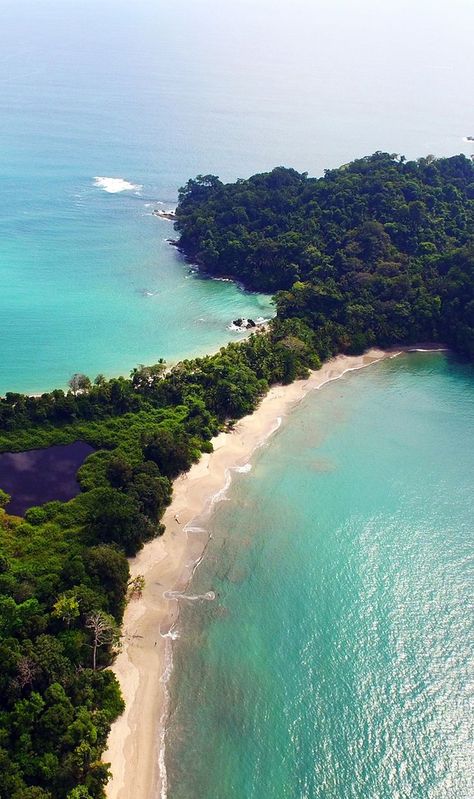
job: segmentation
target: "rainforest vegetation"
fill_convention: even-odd
[[[160,520],[171,498],[172,480],[212,447],[211,439],[222,426],[252,411],[271,383],[289,383],[337,352],[359,353],[368,346],[441,340],[469,358],[474,356],[474,165],[462,156],[406,162],[403,158],[378,153],[313,179],[284,167],[225,186],[213,175],[192,180],[181,190],[177,216],[180,249],[209,273],[233,275],[250,288],[275,292],[277,315],[267,331],[259,331],[240,344],[230,344],[215,355],[184,361],[166,371],[164,363],[137,367],[128,378],[72,376],[69,391],[57,390],[33,398],[9,391],[0,402],[0,451],[18,451],[85,439],[97,449],[78,471],[81,493],[68,503],[52,502],[28,510],[22,519],[8,514],[8,496],[0,490],[0,799],[102,799],[108,772],[101,758],[110,724],[123,708],[117,682],[108,667],[119,642],[119,628],[125,604],[141,587],[130,583],[127,559],[148,540],[164,531]]]
[[[259,333],[241,345],[231,344],[216,355],[180,363],[165,375],[162,364],[135,369],[129,379],[97,380],[93,384],[84,378],[70,392],[55,391],[34,399],[9,392],[0,403],[0,450],[13,451],[84,439],[98,448],[79,469],[78,479],[83,492],[67,503],[55,501],[27,510],[24,519],[8,515],[8,495],[0,491],[0,658],[0,799],[102,798],[108,773],[101,759],[111,721],[122,711],[122,700],[113,673],[105,668],[110,663],[119,640],[118,632],[127,596],[136,593],[137,585],[130,585],[127,557],[136,553],[145,541],[164,532],[160,519],[171,498],[171,480],[211,448],[210,440],[225,422],[251,412],[271,382],[288,381],[319,365],[308,330],[298,321],[277,323],[270,334]]]
[[[186,255],[212,275],[231,275],[251,289],[275,292],[279,319],[301,318],[317,336],[317,352],[324,357],[338,350],[356,352],[371,344],[386,345],[427,340],[442,341],[472,357],[474,353],[473,265],[474,261],[474,162],[462,155],[444,159],[424,158],[412,162],[394,155],[379,153],[327,172],[319,180],[283,167],[230,184],[222,184],[216,176],[202,176],[190,181],[181,191],[176,226],[180,234],[179,246]]]

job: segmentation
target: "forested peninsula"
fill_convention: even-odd
[[[181,189],[176,216],[180,250],[211,275],[230,275],[243,283],[246,288],[275,293],[279,320],[301,320],[312,333],[315,351],[325,358],[337,351],[355,352],[374,344],[382,346],[426,340],[443,341],[472,357],[474,350],[473,328],[474,162],[462,155],[438,160],[432,157],[407,162],[404,158],[380,152],[327,172],[319,180],[283,167],[230,184],[222,184],[216,176],[200,176]]]
[[[358,354],[370,346],[409,345],[425,341],[446,343],[463,357],[474,356],[474,164],[464,156],[408,162],[399,157],[378,152],[314,179],[284,167],[227,185],[214,176],[199,176],[181,189],[175,223],[182,252],[208,274],[233,276],[248,288],[274,292],[277,314],[267,330],[256,332],[241,344],[230,344],[211,356],[184,361],[167,370],[164,363],[134,368],[130,378],[75,377],[68,392],[58,390],[32,398],[10,391],[0,402],[0,451],[16,451],[82,440],[97,448],[78,471],[81,493],[69,502],[51,502],[28,510],[23,519],[8,514],[8,496],[0,492],[0,658],[0,799],[102,799],[109,769],[101,760],[110,725],[123,708],[118,684],[109,668],[119,642],[119,630],[125,603],[142,590],[139,581],[130,583],[127,558],[164,530],[160,520],[172,496],[172,480],[212,447],[211,438],[222,428],[252,411],[271,384],[292,382],[337,353]]]

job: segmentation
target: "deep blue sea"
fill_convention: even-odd
[[[212,350],[236,335],[226,328],[235,316],[268,316],[271,312],[267,298],[245,294],[233,285],[202,280],[193,275],[167,242],[173,226],[150,215],[153,208],[173,207],[179,187],[192,175],[211,172],[230,180],[283,164],[316,173],[380,149],[412,156],[470,152],[462,137],[473,134],[471,41],[474,16],[471,0],[455,0],[449,5],[423,0],[393,4],[369,1],[251,0],[179,0],[0,0],[0,390],[38,391],[64,384],[73,372],[116,374],[161,357],[171,360]]]
[[[253,455],[251,472],[235,475],[226,500],[219,505],[207,525],[213,536],[188,592],[195,597],[214,590],[216,601],[181,602],[171,686],[172,709],[167,738],[168,799],[471,799],[474,795],[474,621],[472,601],[474,562],[473,478],[474,472],[474,369],[442,354],[410,354],[357,371],[308,395],[264,448]]]

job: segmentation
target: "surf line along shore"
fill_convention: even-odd
[[[254,412],[240,420],[231,432],[219,434],[213,441],[214,452],[203,455],[198,463],[174,481],[172,502],[162,520],[166,528],[163,536],[147,543],[138,555],[130,561],[131,578],[141,574],[145,579],[145,587],[141,598],[130,601],[126,608],[123,623],[123,646],[112,667],[120,684],[125,703],[125,711],[112,726],[103,760],[111,763],[112,777],[106,789],[108,799],[166,799],[167,785],[164,757],[165,731],[168,709],[167,684],[172,666],[172,647],[173,629],[179,613],[179,594],[184,592],[198,563],[203,556],[208,540],[205,531],[197,532],[192,522],[211,510],[214,503],[224,496],[230,482],[231,471],[247,464],[252,454],[279,426],[280,422],[309,392],[343,376],[346,372],[360,369],[401,352],[372,349],[359,356],[340,355],[324,364],[320,370],[311,373],[310,377],[285,386],[278,385],[271,388]]]

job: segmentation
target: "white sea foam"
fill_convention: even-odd
[[[167,799],[167,789],[168,785],[165,755],[166,755],[166,721],[168,717],[170,696],[168,684],[173,668],[173,661],[172,638],[169,636],[165,636],[169,639],[165,643],[165,667],[159,681],[164,685],[164,699],[163,708],[160,720],[160,735],[158,745],[159,750],[158,759],[160,786],[160,799]]]
[[[383,356],[367,364],[362,364],[359,366],[353,367],[349,367],[344,370],[338,375],[329,377],[319,385],[315,387],[317,391],[321,389],[326,385],[331,382],[342,379],[346,374],[355,371],[359,371],[383,360]],[[395,352],[388,357],[391,359],[396,358],[403,354],[404,350],[400,350]],[[424,350],[414,348],[408,351],[425,351],[429,352],[433,351],[432,349]],[[440,351],[445,351],[443,350],[437,350]]]
[[[141,185],[132,183],[122,178],[118,178],[101,176],[97,176],[93,178],[95,186],[103,190],[108,193],[119,193],[125,191],[139,191],[142,187]]]
[[[197,526],[187,525],[186,524],[184,528],[183,528],[186,533],[193,533],[197,534],[201,533],[205,533],[207,532],[204,528]]]
[[[179,634],[178,630],[173,628],[168,631],[168,632],[164,633],[160,633],[161,638],[168,638],[172,640],[176,640],[180,637]]]
[[[183,592],[177,591],[166,591],[162,594],[164,598],[170,600],[174,599],[177,600],[185,600],[190,602],[194,602],[202,600],[205,601],[214,601],[216,597],[215,592],[211,590],[204,594],[198,595],[189,595]]]
[[[251,463],[247,463],[241,466],[234,467],[234,471],[237,473],[247,473],[251,471],[252,467]]]
[[[245,325],[238,326],[233,322],[226,326],[229,331],[237,332],[241,333],[242,332],[247,332],[247,330],[252,330],[252,328],[248,328],[245,323]]]
[[[427,352],[425,353],[434,352],[449,352],[449,349],[445,347],[436,348],[432,347],[428,348],[411,348],[407,351],[412,352]]]
[[[275,421],[274,425],[271,430],[269,435],[273,435],[280,427],[282,423],[282,417],[280,416],[278,416]]]
[[[217,503],[227,499],[226,495],[231,484],[232,477],[230,469],[226,469],[225,482],[224,486],[213,495],[210,502],[210,506],[212,507]]]

